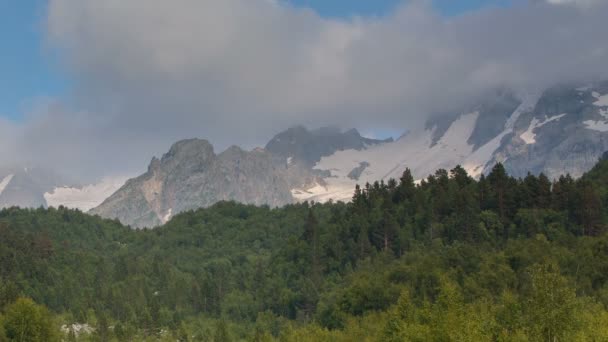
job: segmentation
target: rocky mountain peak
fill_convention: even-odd
[[[239,156],[247,153],[247,152],[238,146],[234,145],[231,146],[221,153],[219,155],[220,157]]]
[[[216,156],[213,147],[209,141],[202,139],[189,139],[182,140],[173,144],[167,153],[164,154],[160,160],[154,158],[151,164],[149,170],[159,170],[168,175],[179,177],[182,175],[186,175],[197,172],[201,172],[210,165]]]
[[[168,152],[161,158],[162,164],[175,163],[181,163],[196,160],[204,162],[215,155],[213,146],[209,141],[202,139],[189,139],[185,140],[182,140],[173,144]]]
[[[148,172],[152,173],[157,171],[160,170],[161,165],[161,161],[157,157],[153,157],[148,167]]]
[[[384,140],[378,140],[362,137],[356,129],[351,129],[345,132],[335,127],[324,127],[314,130],[309,130],[303,126],[296,126],[278,134],[269,141],[265,149],[276,156],[295,162],[300,162],[310,167],[314,166],[323,157],[331,155],[337,151],[353,149],[356,150],[362,150],[368,146],[392,141],[392,139]]]
[[[99,206],[90,212],[106,217],[117,218],[122,222],[137,227],[153,227],[164,223],[174,215],[184,211],[212,205],[219,201],[232,200],[250,204],[278,206],[293,202],[287,168],[269,153],[265,151],[246,151],[237,146],[232,146],[216,156],[213,147],[207,140],[197,139],[189,139],[176,142],[161,159],[154,158],[150,164],[148,172],[128,182]]]

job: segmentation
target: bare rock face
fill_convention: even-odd
[[[564,85],[549,89],[544,92],[532,110],[522,114],[515,124],[514,134],[505,137],[495,159],[504,162],[507,171],[514,176],[523,177],[529,172],[536,174],[543,172],[551,179],[567,173],[574,177],[579,177],[593,167],[604,152],[608,150],[608,103],[604,102],[608,97],[608,81],[583,87]]]
[[[296,126],[278,134],[270,140],[265,148],[277,157],[281,157],[289,163],[301,163],[311,168],[323,157],[331,155],[337,151],[353,149],[356,150],[361,150],[373,145],[381,144],[393,141],[392,137],[386,140],[378,140],[362,137],[356,129],[351,129],[345,132],[343,132],[336,128],[329,127],[325,127],[314,130],[309,130],[302,126]]]
[[[212,146],[207,140],[191,139],[175,143],[168,152],[160,160],[156,158],[152,160],[146,173],[134,179],[129,180],[124,186],[91,212],[104,217],[119,219],[122,223],[137,227],[153,227],[164,223],[177,213],[202,207],[206,207],[223,200],[232,200],[248,204],[278,206],[293,202],[288,181],[288,169],[284,162],[280,163],[268,152],[262,149],[246,151],[234,146],[216,156]]]

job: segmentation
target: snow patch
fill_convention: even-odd
[[[587,120],[582,123],[584,123],[586,127],[585,128],[596,131],[603,132],[608,132],[608,124],[607,122],[599,121]]]
[[[305,201],[312,201],[324,203],[330,200],[341,201],[347,202],[351,200],[354,192],[354,186],[352,182],[346,181],[342,182],[338,181],[330,186],[324,186],[317,183],[306,189],[292,189],[291,192],[293,197],[297,200],[302,202]]]
[[[515,110],[507,121],[505,125],[505,130],[512,130],[515,124],[519,118],[522,114],[533,110],[538,102],[543,92],[539,90],[535,90],[522,94],[518,96],[522,102]]]
[[[540,91],[531,91],[520,96],[521,103],[511,115],[505,124],[504,131],[468,156],[462,165],[469,175],[475,178],[481,176],[486,166],[492,159],[495,151],[499,149],[503,138],[508,134],[512,133],[516,122],[522,114],[533,110],[541,96],[542,92]]]
[[[587,129],[593,130],[601,132],[608,132],[608,110],[599,109],[599,113],[603,118],[603,120],[597,120],[599,121],[591,120],[587,120],[582,123],[585,124],[585,125]]]
[[[532,144],[536,143],[534,130],[543,126],[550,122],[561,119],[564,116],[568,114],[564,113],[563,114],[557,115],[540,122],[537,118],[533,118],[528,128],[525,132],[520,135],[520,138],[527,144]]]
[[[168,222],[172,217],[173,213],[172,215],[172,208],[170,208],[167,212],[165,216],[161,220],[163,224]]]
[[[440,168],[451,168],[460,163],[473,152],[473,146],[467,142],[475,127],[479,112],[472,112],[461,116],[453,122],[444,135],[435,145],[431,147],[434,129],[410,133],[394,142],[373,146],[361,151],[353,150],[338,151],[331,156],[324,157],[316,164],[315,169],[330,170],[332,176],[325,179],[326,186],[316,184],[306,189],[293,189],[292,194],[298,201],[313,200],[320,202],[331,200],[351,200],[356,184],[363,184],[393,178],[398,179],[406,168],[410,168],[415,177],[422,178]],[[348,175],[353,169],[360,166],[363,161],[370,164],[362,172],[358,180],[349,179]]]
[[[601,107],[608,106],[608,94],[602,95],[601,95],[597,93],[592,94],[597,98],[597,101],[595,102],[594,103],[595,106]]]
[[[512,129],[506,129],[506,130],[475,151],[475,152],[468,156],[462,164],[462,166],[467,172],[470,176],[476,178],[480,176],[484,170],[486,165],[492,160],[494,153],[500,147],[502,139],[508,134],[512,132]]]
[[[6,187],[11,181],[14,176],[15,175],[11,174],[7,176],[1,181],[0,182],[0,194],[2,194],[2,193]]]
[[[45,193],[44,197],[47,202],[48,206],[55,207],[63,206],[75,209],[79,209],[85,212],[96,207],[109,197],[125,183],[127,179],[126,177],[118,177],[114,178],[105,178],[100,183],[96,184],[87,185],[83,187],[59,187],[50,192]]]
[[[479,113],[475,112],[462,115],[454,121],[437,144],[432,146],[435,129],[408,132],[393,142],[372,146],[362,151],[352,150],[339,151],[330,156],[323,157],[314,169],[331,171],[331,177],[324,178],[324,185],[316,184],[304,189],[292,189],[292,195],[299,201],[311,200],[323,202],[329,199],[351,201],[356,184],[362,185],[382,180],[386,181],[391,178],[398,179],[406,168],[410,169],[417,182],[440,168],[449,170],[460,163],[472,177],[479,177],[494,156],[495,151],[499,149],[503,138],[513,132],[515,124],[522,114],[531,111],[536,105],[542,93],[541,91],[527,91],[518,96],[522,102],[505,123],[504,131],[487,143],[476,150],[468,141],[476,125]],[[348,175],[353,169],[360,166],[363,161],[371,164],[364,169],[358,180],[349,179]]]

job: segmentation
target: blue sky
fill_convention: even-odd
[[[44,12],[45,0],[20,0],[18,1],[0,1],[0,38],[2,52],[0,54],[0,115],[14,119],[19,118],[27,104],[39,97],[58,96],[65,88],[65,81],[61,76],[50,53],[44,46]]]
[[[293,3],[299,6],[311,7],[318,11],[321,15],[333,17],[342,17],[356,15],[384,15],[405,0],[305,0],[289,0]],[[433,0],[434,6],[443,14],[449,16],[457,15],[472,10],[488,6],[504,6],[510,3],[512,0]]]
[[[0,40],[2,48],[0,55],[0,116],[15,120],[19,120],[30,103],[38,98],[61,96],[67,89],[69,82],[63,77],[57,61],[44,43],[44,20],[46,0],[20,0],[16,1],[0,1]],[[348,17],[354,15],[383,15],[390,12],[401,0],[287,0],[298,6],[311,7],[325,17]],[[486,6],[502,6],[508,4],[511,0],[435,0],[434,4],[439,11],[448,17]]]

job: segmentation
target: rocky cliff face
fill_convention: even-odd
[[[179,212],[209,206],[221,200],[233,200],[249,204],[278,206],[293,202],[288,181],[288,169],[285,163],[279,163],[268,151],[257,149],[249,152],[233,146],[218,155],[214,153],[212,145],[205,140],[193,139],[178,142],[160,159],[153,158],[146,173],[127,182],[124,186],[91,212],[105,217],[116,218],[122,222],[137,227],[152,227],[163,223]]]
[[[522,177],[528,172],[537,173],[543,172],[551,178],[567,173],[575,177],[579,177],[593,166],[604,152],[608,150],[608,81],[591,86],[584,87],[562,86],[553,88],[544,92],[533,109],[522,114],[515,125],[514,133],[505,138],[493,161],[502,161],[511,174]]]
[[[353,129],[343,132],[336,128],[326,127],[314,130],[309,130],[302,126],[296,126],[278,134],[269,141],[265,149],[273,154],[286,160],[289,164],[294,163],[302,163],[306,166],[312,168],[322,157],[332,155],[337,151],[354,149],[355,150],[361,150],[374,145],[392,141],[392,139],[384,140],[378,140],[362,137],[356,129]]]

